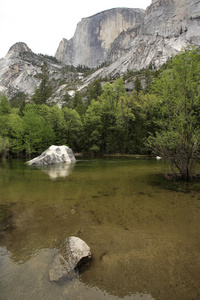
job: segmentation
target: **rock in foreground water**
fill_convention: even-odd
[[[90,261],[92,256],[90,248],[84,241],[77,237],[72,236],[66,239],[61,243],[60,248],[58,252],[54,258],[52,265],[52,267],[49,272],[49,275],[50,281],[54,281],[59,282],[63,281],[65,279],[70,279],[76,276],[79,270],[80,270]]]
[[[30,165],[37,165],[39,166],[44,165],[48,165],[65,162],[66,163],[71,163],[76,161],[72,149],[64,145],[62,146],[57,146],[53,145],[51,146],[39,156],[27,162]]]

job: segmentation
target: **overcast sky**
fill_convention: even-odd
[[[104,10],[116,7],[145,8],[151,4],[152,0],[99,0],[95,1],[89,0],[27,0],[0,0],[0,58],[4,57],[7,53],[10,47],[17,42],[25,42],[33,52],[46,54],[50,55],[54,55],[62,38],[70,39],[73,35],[75,31],[77,23],[84,17],[88,17]]]

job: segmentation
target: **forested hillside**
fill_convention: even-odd
[[[46,69],[40,85],[36,90],[30,101],[26,103],[22,96],[19,101],[13,99],[9,103],[5,95],[1,96],[0,107],[0,152],[2,157],[9,156],[33,155],[40,153],[52,144],[60,145],[65,144],[72,148],[74,152],[89,152],[93,154],[110,154],[115,153],[144,154],[153,151],[159,155],[174,158],[170,161],[172,168],[179,168],[180,156],[184,157],[189,169],[197,157],[199,150],[200,133],[199,129],[200,121],[199,117],[200,97],[200,56],[198,50],[184,51],[171,60],[158,72],[149,71],[149,82],[145,82],[147,87],[143,89],[138,76],[135,81],[135,88],[131,94],[126,91],[122,78],[106,83],[102,87],[100,78],[89,85],[84,95],[77,91],[74,97],[67,96],[62,107],[48,105],[47,100],[51,91],[51,86],[48,80],[48,73]]]

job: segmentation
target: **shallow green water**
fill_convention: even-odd
[[[200,246],[199,232],[200,228],[200,193],[193,191],[186,193],[165,189],[166,184],[162,177],[163,169],[162,162],[151,159],[129,159],[114,158],[110,159],[81,159],[76,164],[63,167],[40,169],[28,166],[22,161],[15,161],[0,163],[0,246],[1,251],[0,262],[0,299],[8,300],[13,299],[21,300],[26,299],[63,299],[78,300],[109,299],[113,300],[122,299],[162,299],[179,300],[200,299],[199,287],[200,269],[200,258],[199,254]],[[55,250],[61,240],[73,235],[82,238],[91,248],[93,255],[93,260],[88,270],[73,280],[60,285],[48,281],[48,272]]]

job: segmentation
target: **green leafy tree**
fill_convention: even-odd
[[[66,144],[70,147],[75,151],[80,151],[81,149],[81,144],[80,146],[82,134],[82,129],[83,127],[81,119],[78,113],[75,109],[64,107],[62,111],[63,111],[65,123],[65,128]]]
[[[9,130],[9,114],[4,114],[6,115],[0,115],[0,132],[1,136],[8,136]]]
[[[20,153],[22,153],[24,149],[24,145],[23,141],[24,133],[23,122],[22,117],[20,117],[17,109],[13,109],[10,115],[9,116],[9,124],[8,124],[10,143],[10,152],[13,154],[18,156],[19,158]]]
[[[199,115],[200,99],[200,56],[198,50],[193,49],[190,51],[184,51],[173,59],[170,68],[164,71],[161,76],[156,82],[154,86],[154,89],[158,97],[162,118],[158,123],[160,129],[155,136],[150,137],[147,144],[153,149],[156,154],[160,156],[169,163],[170,168],[170,172],[174,173],[183,179],[188,180],[194,176],[196,162],[199,154],[200,140]]]
[[[118,136],[119,150],[121,153],[125,153],[129,151],[132,152],[132,149],[130,149],[131,135],[132,130],[134,125],[135,117],[133,107],[132,98],[127,96],[123,96],[119,98],[116,116],[116,122],[118,129]]]
[[[126,144],[127,153],[145,154],[147,150],[145,145],[147,137],[149,136],[149,132],[154,133],[156,127],[155,116],[158,116],[156,108],[157,99],[154,95],[150,94],[146,94],[142,91],[138,93],[134,90],[130,96],[128,102],[132,112],[134,116],[134,120],[130,118],[130,128],[129,133]]]
[[[10,147],[10,141],[8,136],[9,132],[9,115],[11,111],[11,107],[6,96],[4,95],[0,97],[0,156],[4,159],[7,155],[9,151]]]
[[[1,159],[5,159],[9,151],[10,147],[10,142],[8,138],[9,137],[1,136],[0,134],[0,157]]]
[[[126,97],[126,92],[125,87],[121,78],[112,84],[106,83],[103,88],[103,92],[96,101],[93,99],[85,114],[84,121],[85,143],[87,149],[92,151],[95,153],[99,152],[114,153],[119,151],[120,140],[119,133],[119,127],[117,123],[118,102],[119,102],[121,97]]]
[[[84,140],[84,146],[85,150],[90,151],[91,151],[95,154],[102,151],[102,129],[101,110],[102,110],[101,103],[98,101],[92,100],[92,101],[85,114],[83,122],[85,139]]]
[[[0,114],[1,116],[6,115],[8,115],[11,111],[11,106],[8,101],[7,97],[4,95],[3,94],[0,98]]]
[[[103,93],[102,94],[99,99],[101,103],[102,107],[102,113],[101,117],[102,125],[102,138],[103,136],[102,144],[103,142],[102,150],[107,153],[114,153],[119,151],[119,135],[117,123],[117,119],[118,101],[119,103],[121,97],[126,97],[126,91],[125,87],[123,83],[123,80],[121,77],[112,84],[108,83],[105,84]]]
[[[24,136],[24,145],[26,153],[29,156],[34,153],[40,153],[50,146],[52,144],[54,135],[51,127],[48,122],[47,123],[43,117],[39,115],[37,105],[33,104],[30,104],[25,107],[24,112],[23,122]]]
[[[54,143],[58,145],[66,144],[67,140],[66,131],[66,125],[63,112],[56,104],[55,106],[51,107],[50,108],[48,111],[48,116],[47,114],[46,120],[51,127],[55,135]]]

